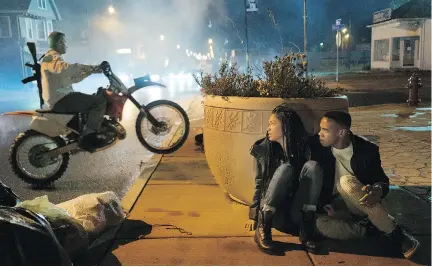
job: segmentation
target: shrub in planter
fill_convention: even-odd
[[[303,54],[288,54],[282,57],[277,57],[272,61],[267,61],[263,62],[263,75],[259,75],[255,80],[250,70],[246,73],[239,73],[236,68],[235,64],[229,67],[227,62],[222,62],[218,73],[212,74],[208,74],[201,73],[200,77],[194,75],[195,80],[201,87],[204,95],[225,96],[252,97],[291,98],[304,98],[331,97],[336,95],[339,91],[334,89],[330,89],[326,86],[324,81],[313,76],[314,75],[306,76],[305,74],[307,70],[307,63]]]
[[[198,84],[202,87],[201,91],[205,97],[204,104],[205,123],[204,128],[204,134],[205,154],[211,171],[219,185],[235,200],[241,203],[250,204],[254,185],[254,162],[252,157],[249,153],[251,146],[259,139],[264,137],[267,129],[267,122],[274,107],[285,102],[299,114],[306,128],[310,134],[317,133],[319,129],[319,120],[326,111],[333,110],[341,110],[348,111],[348,102],[346,97],[338,95],[339,90],[332,90],[325,86],[325,82],[312,76],[305,75],[307,68],[307,63],[303,54],[291,54],[276,58],[271,61],[263,62],[263,73],[254,78],[250,70],[246,73],[239,73],[234,66],[229,67],[227,62],[222,63],[218,73],[210,74],[201,73],[200,77],[194,76]]]

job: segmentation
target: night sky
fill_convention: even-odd
[[[341,18],[343,23],[348,26],[351,21],[351,35],[356,43],[368,43],[370,39],[370,29],[365,27],[371,23],[373,12],[389,7],[395,3],[399,5],[406,0],[363,0],[359,1],[325,0],[308,0],[307,4],[308,12],[308,49],[315,49],[321,42],[328,43],[334,42],[334,38],[331,28],[337,18]],[[291,42],[302,48],[303,44],[303,0],[256,0],[259,11],[248,15],[249,37],[249,45],[252,49],[260,46],[279,50],[281,37],[284,46],[292,46]],[[170,19],[180,13],[186,13],[203,0],[117,0],[97,0],[91,1],[77,0],[73,1],[57,0],[58,7],[63,17],[63,21],[58,24],[59,28],[67,27],[71,20],[85,25],[86,8],[91,15],[100,13],[111,3],[116,7],[120,15],[128,17],[133,12],[128,9],[133,5],[135,13],[138,1],[142,14],[139,18],[143,31],[148,27],[167,27],[163,22]],[[241,48],[240,39],[244,40],[244,0],[206,0],[211,3],[205,12],[199,12],[199,18],[185,30],[185,38],[197,43],[204,43],[210,37],[219,42],[224,42],[225,38],[229,39],[228,48]],[[153,25],[158,21],[145,22],[146,13],[157,11],[162,25]],[[173,21],[168,24],[180,27],[185,21],[179,22]],[[268,13],[272,13],[279,28],[275,27]],[[212,28],[207,26],[211,20]],[[173,4],[177,4],[174,11]]]

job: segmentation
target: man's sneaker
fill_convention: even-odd
[[[399,226],[397,226],[395,230],[390,234],[390,238],[402,253],[406,259],[407,259],[411,258],[419,247],[420,245],[419,241],[414,238],[409,232]]]
[[[365,228],[366,230],[365,236],[368,237],[374,237],[378,238],[383,235],[383,232],[382,232],[374,225],[372,223],[369,219],[368,217],[361,219],[358,223],[360,226]]]

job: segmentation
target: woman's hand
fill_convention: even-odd
[[[256,222],[255,220],[251,220],[251,219],[247,221],[245,225],[245,230],[248,231],[254,231],[256,228]]]

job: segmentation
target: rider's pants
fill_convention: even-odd
[[[61,99],[53,106],[52,110],[57,112],[74,113],[82,112],[84,113],[88,112],[89,114],[86,126],[89,130],[100,130],[101,125],[106,108],[107,104],[107,101],[104,95],[100,93],[93,95],[89,95],[82,93],[78,92],[74,92],[67,95]]]

